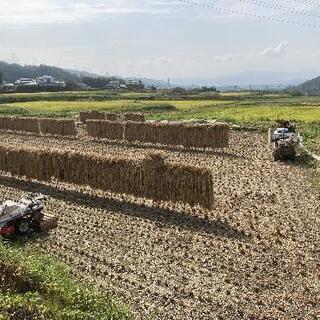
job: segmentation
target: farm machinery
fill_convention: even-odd
[[[293,160],[296,158],[296,154],[297,148],[301,141],[300,137],[295,131],[295,125],[285,120],[277,120],[277,129],[269,129],[269,133],[268,140],[269,144],[273,146],[273,156],[275,161],[282,160]]]
[[[0,206],[0,235],[5,237],[17,234],[23,235],[40,231],[47,231],[57,226],[57,220],[54,216],[45,215],[43,212],[44,206],[43,201],[47,199],[45,196],[32,193],[24,196],[22,199],[17,202],[10,200],[4,201]]]

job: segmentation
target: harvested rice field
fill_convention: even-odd
[[[229,149],[209,151],[191,151],[163,147],[154,149],[150,146],[124,143],[108,143],[87,138],[69,139],[10,133],[0,133],[0,145],[7,147],[36,147],[40,149],[48,147],[79,152],[89,152],[105,155],[124,156],[128,159],[141,159],[151,151],[160,152],[171,164],[188,164],[211,169],[214,180],[214,206],[212,211],[169,203],[158,203],[123,195],[113,195],[89,188],[55,182],[49,183],[21,180],[5,175],[0,176],[0,197],[17,199],[27,191],[41,192],[50,196],[45,210],[60,217],[59,227],[46,236],[32,240],[32,244],[67,263],[78,278],[96,281],[103,290],[115,292],[134,312],[138,319],[320,319],[320,193],[313,187],[311,177],[313,169],[298,163],[274,163],[265,136],[257,133],[231,132]]]

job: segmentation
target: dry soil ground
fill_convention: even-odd
[[[107,197],[104,193],[81,187],[54,184],[50,185],[20,180],[7,176],[0,176],[0,196],[17,198],[26,191],[39,191],[50,195],[46,210],[60,217],[59,227],[48,236],[36,240],[36,244],[52,255],[60,258],[72,267],[75,274],[82,278],[94,279],[106,290],[114,290],[127,303],[131,305],[138,319],[147,319],[149,315],[157,319],[320,319],[320,195],[312,186],[310,178],[311,169],[297,164],[287,163],[274,163],[264,137],[255,133],[242,133],[236,132],[231,134],[231,146],[224,151],[206,152],[185,152],[168,148],[161,149],[169,161],[194,164],[211,168],[215,178],[215,207],[211,212],[169,204],[154,204],[149,201],[122,196]],[[130,157],[141,157],[149,149],[145,147],[101,143],[88,140],[69,140],[0,133],[1,144],[18,146],[35,145],[41,148],[50,145],[58,148],[97,152],[104,154],[124,154]]]

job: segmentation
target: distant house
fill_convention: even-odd
[[[111,81],[106,84],[106,88],[109,89],[119,89],[121,84],[122,83],[118,80],[114,80],[112,81]]]
[[[77,87],[82,90],[87,90],[92,89],[92,87],[84,83],[79,83],[78,82]]]
[[[16,86],[14,84],[10,83],[6,83],[0,86],[0,92],[14,92],[16,88]]]
[[[66,85],[65,81],[56,80],[54,77],[46,75],[42,75],[44,76],[38,77],[37,76],[36,81],[40,87],[52,87],[65,88],[66,86]]]
[[[127,87],[127,88],[138,89],[143,89],[144,87],[144,86],[141,80],[135,79],[127,79],[126,81],[125,79],[125,83]]]
[[[125,82],[125,83],[128,87],[135,86],[139,85],[139,80],[135,79],[127,79]]]
[[[31,86],[38,87],[63,88],[67,87],[65,81],[56,80],[55,78],[51,76],[44,75],[42,76],[35,78],[37,79],[29,78],[21,78],[15,81],[15,85],[19,87],[29,87]]]
[[[119,80],[113,80],[111,81],[106,84],[106,88],[109,89],[114,89],[112,90],[121,89],[127,89],[127,85],[122,82]]]
[[[29,78],[21,78],[15,81],[15,85],[20,86],[37,86],[37,81],[35,79]]]

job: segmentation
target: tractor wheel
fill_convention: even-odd
[[[43,211],[37,211],[33,214],[32,218],[35,222],[39,222],[43,219],[44,215],[42,212]]]
[[[268,130],[268,145],[272,145],[272,130],[270,127]]]
[[[42,211],[36,211],[38,212],[34,212],[34,214],[32,216],[32,222],[31,227],[33,231],[39,232],[41,228],[41,222],[43,221],[44,215]]]
[[[291,154],[288,159],[291,161],[295,161],[296,159],[296,153],[295,152]]]
[[[21,219],[21,220],[17,222],[16,227],[17,232],[20,234],[24,234],[28,233],[31,229],[31,226],[29,221],[25,219]]]

